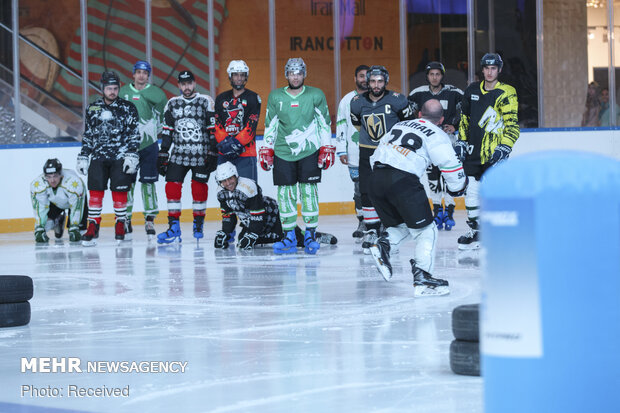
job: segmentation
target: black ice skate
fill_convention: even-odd
[[[365,230],[366,232],[366,227],[362,216],[358,216],[357,218],[359,222],[358,225],[357,229],[352,233],[352,237],[358,239],[362,240],[360,239],[363,237]]]
[[[131,222],[131,220],[126,220],[125,227],[125,231],[124,240],[132,240],[132,236],[133,230]]]
[[[443,222],[444,228],[446,231],[450,231],[455,225],[454,217],[453,217],[455,206],[456,205],[452,204],[447,206],[443,216]]]
[[[458,242],[458,249],[463,250],[471,250],[480,248],[479,236],[478,223],[476,220],[469,220],[465,222],[469,225],[470,229],[465,235],[459,237]]]
[[[369,249],[372,256],[378,269],[385,281],[390,281],[392,274],[392,267],[390,261],[390,245],[389,240],[386,236],[382,236],[377,239],[375,244],[371,245]]]
[[[53,229],[54,229],[55,238],[58,239],[62,238],[64,231],[65,220],[66,216],[65,211],[62,211],[58,217],[54,220],[54,225]]]
[[[410,261],[412,267],[414,291],[414,296],[419,297],[444,295],[449,294],[449,285],[448,281],[442,279],[434,278],[427,272],[416,266],[416,261],[412,259]]]
[[[155,216],[153,215],[148,215],[145,220],[145,230],[149,241],[153,239],[155,239],[154,238],[156,234],[154,223]]]
[[[374,244],[378,238],[377,231],[376,229],[371,229],[366,231],[365,230],[362,242],[362,247],[363,253],[367,255],[370,254],[370,246]]]

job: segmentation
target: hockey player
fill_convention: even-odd
[[[461,164],[456,157],[450,139],[439,126],[443,120],[442,104],[437,99],[430,99],[422,106],[420,119],[397,123],[381,140],[379,145],[370,159],[373,166],[373,173],[371,177],[371,196],[373,204],[386,230],[370,248],[377,267],[386,281],[391,280],[392,270],[390,262],[390,251],[411,236],[416,240],[414,257],[411,261],[415,296],[442,295],[449,293],[449,283],[445,280],[432,278],[437,233],[425,189],[419,181],[430,163],[438,165],[447,183],[447,190],[454,196],[461,196],[468,183]]]
[[[139,120],[139,129],[141,140],[138,153],[139,157],[139,180],[141,184],[141,191],[144,208],[145,228],[148,238],[155,237],[154,219],[159,212],[158,207],[155,183],[158,179],[157,160],[159,148],[157,143],[158,135],[161,131],[163,116],[163,112],[167,99],[165,93],[158,87],[148,82],[152,71],[151,66],[148,62],[139,60],[133,65],[133,83],[122,86],[120,90],[120,96],[134,104],[138,110]],[[131,225],[133,206],[135,182],[128,193],[127,210],[127,229],[126,240],[130,237],[133,230]]]
[[[217,166],[215,174],[216,181],[221,188],[218,192],[217,197],[220,204],[222,216],[222,229],[215,234],[214,248],[226,249],[235,238],[235,229],[238,219],[242,229],[237,242],[237,247],[245,250],[252,249],[255,245],[270,244],[281,241],[284,236],[280,220],[278,204],[274,199],[263,195],[260,186],[254,181],[245,177],[240,177],[235,166],[231,162],[226,162]],[[317,242],[329,244],[337,244],[337,239],[333,235],[316,231]],[[296,225],[295,230],[297,237],[297,246],[304,248],[304,238],[300,228]]]
[[[82,239],[83,246],[95,246],[100,226],[103,197],[109,180],[116,220],[115,225],[115,238],[120,241],[125,238],[127,193],[135,180],[139,159],[137,152],[140,141],[138,126],[138,112],[134,105],[118,96],[120,85],[119,76],[114,72],[103,72],[100,83],[104,95],[88,106],[86,111],[85,128],[81,150],[77,158],[77,172],[83,175],[88,174],[89,199],[88,204],[88,228]]]
[[[232,89],[219,94],[215,101],[215,136],[219,153],[218,164],[230,161],[235,165],[241,176],[257,181],[257,159],[255,139],[261,105],[260,96],[251,90],[245,88],[249,75],[249,68],[243,60],[232,60],[229,64],[227,70]]]
[[[182,242],[180,225],[182,185],[187,172],[192,171],[191,187],[193,202],[193,236],[198,240],[203,238],[203,229],[208,193],[208,183],[209,175],[217,167],[217,154],[213,135],[214,121],[214,101],[209,95],[197,93],[195,78],[191,71],[181,71],[178,76],[178,84],[182,95],[169,99],[164,111],[164,122],[162,134],[162,142],[158,158],[158,168],[160,173],[166,177],[165,191],[167,196],[169,229],[158,235],[158,243]],[[172,154],[168,153],[172,146]]]
[[[412,90],[408,97],[414,106],[414,112],[417,114],[422,105],[430,99],[438,99],[444,111],[444,122],[440,125],[450,138],[456,141],[455,133],[458,129],[463,91],[452,85],[442,83],[446,71],[442,63],[434,61],[428,63],[425,68],[427,84]],[[438,167],[430,164],[427,174],[433,207],[434,221],[439,229],[451,230],[455,223],[453,216],[455,206],[454,199],[446,192],[445,181],[441,176]],[[443,203],[445,201],[445,211]]]
[[[354,77],[356,88],[344,96],[341,100],[338,107],[336,128],[337,148],[336,154],[339,158],[341,163],[348,166],[350,177],[354,184],[354,196],[353,196],[358,222],[358,227],[353,233],[353,237],[361,239],[366,228],[363,220],[361,197],[359,187],[359,130],[351,124],[350,105],[352,98],[368,90],[366,76],[367,71],[369,67],[365,65],[361,65],[356,68]]]
[[[518,122],[518,103],[516,91],[513,87],[499,81],[498,76],[502,69],[503,62],[499,54],[486,53],[481,60],[481,64],[484,80],[470,84],[465,90],[462,105],[461,121],[459,127],[459,137],[455,144],[455,150],[464,167],[470,183],[465,196],[465,203],[467,211],[469,231],[458,239],[458,249],[476,249],[480,248],[479,239],[479,225],[478,221],[480,201],[479,196],[480,181],[484,172],[490,167],[507,159],[520,133]]]
[[[62,168],[62,165],[58,159],[54,158],[46,161],[43,167],[43,172],[30,184],[31,196],[35,219],[35,242],[40,243],[46,243],[50,240],[45,231],[53,228],[56,239],[60,239],[64,231],[65,219],[67,215],[65,211],[68,210],[69,241],[74,242],[80,241],[80,226],[86,227],[85,217],[85,190],[84,183],[74,171]]]
[[[367,230],[364,235],[362,246],[364,253],[369,254],[369,248],[376,239],[380,229],[381,222],[371,202],[369,185],[371,172],[370,158],[382,137],[393,125],[400,121],[414,118],[413,106],[404,95],[385,89],[389,82],[389,74],[386,68],[382,66],[371,66],[366,74],[369,91],[354,97],[351,102],[351,121],[353,125],[360,128],[359,143],[359,177],[361,198],[364,221]]]
[[[305,253],[314,254],[321,247],[316,240],[316,228],[318,224],[319,209],[317,184],[321,181],[321,170],[329,168],[334,162],[336,149],[331,140],[330,117],[324,93],[320,89],[303,85],[306,74],[306,65],[302,58],[289,58],[285,66],[285,76],[288,81],[288,86],[274,90],[269,95],[266,115],[264,136],[265,146],[260,149],[259,154],[261,166],[266,171],[273,167],[273,180],[278,189],[278,202],[283,229],[287,236],[280,242],[275,243],[273,247],[275,253],[292,253],[296,251],[297,239],[295,233],[297,214],[297,192],[299,187],[302,215],[306,228],[304,236]]]

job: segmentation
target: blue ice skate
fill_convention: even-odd
[[[203,238],[204,236],[203,232],[204,220],[204,216],[198,216],[198,215],[194,217],[193,226],[193,236],[198,240]]]
[[[315,229],[306,229],[304,239],[305,253],[314,255],[320,247],[320,245],[316,240]]]
[[[444,229],[443,228],[444,216],[445,214],[442,206],[438,204],[434,204],[433,206],[433,210],[434,214],[433,220],[436,225],[438,230]]]
[[[455,225],[455,222],[453,216],[455,206],[453,205],[448,205],[445,213],[444,211],[443,220],[444,227],[446,231],[450,231]]]
[[[273,244],[273,250],[275,254],[289,254],[297,252],[297,241],[295,233],[296,231],[292,230],[287,232],[285,238],[281,241],[277,242]]]
[[[179,220],[175,218],[169,217],[169,229],[165,232],[158,234],[157,239],[158,244],[168,244],[176,242],[182,242]]]

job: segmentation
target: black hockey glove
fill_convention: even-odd
[[[221,230],[220,230],[216,232],[216,233],[214,241],[214,247],[217,249],[224,249],[228,248],[230,239],[230,234],[227,233]]]
[[[227,136],[227,137],[216,145],[216,147],[219,153],[226,156],[239,156],[245,151],[245,147],[235,138],[231,136]]]
[[[169,162],[169,153],[167,152],[161,151],[163,152],[159,152],[157,160],[157,168],[160,175],[165,176],[166,174]]]
[[[463,188],[461,190],[455,191],[451,191],[447,185],[446,186],[446,190],[450,196],[455,197],[460,197],[464,195],[466,191],[469,181],[467,175],[465,181]]]
[[[512,148],[505,144],[500,144],[498,145],[497,145],[493,153],[489,162],[490,165],[495,165],[508,159],[510,152],[511,154]]]
[[[248,250],[252,249],[256,242],[258,238],[258,234],[250,232],[246,232],[239,240],[237,244],[237,248],[244,250]]]
[[[465,161],[467,153],[467,149],[468,145],[466,141],[458,139],[457,140],[454,144],[454,150],[458,159],[462,163]]]
[[[206,157],[205,160],[205,166],[206,168],[208,173],[212,173],[217,167],[218,161],[218,155],[213,153],[209,152]]]

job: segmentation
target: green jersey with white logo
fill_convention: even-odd
[[[167,98],[164,92],[158,86],[147,84],[145,88],[141,90],[136,89],[132,84],[126,84],[120,88],[119,96],[132,103],[137,107],[139,118],[139,132],[141,137],[140,150],[156,142],[158,134],[161,132],[164,108],[167,102]]]
[[[296,161],[304,158],[314,153],[322,146],[331,144],[331,121],[325,95],[320,89],[308,86],[303,86],[301,92],[295,96],[291,95],[286,87],[276,89],[271,92],[268,99],[265,126],[264,138],[266,146],[273,148],[276,156],[287,161]]]

